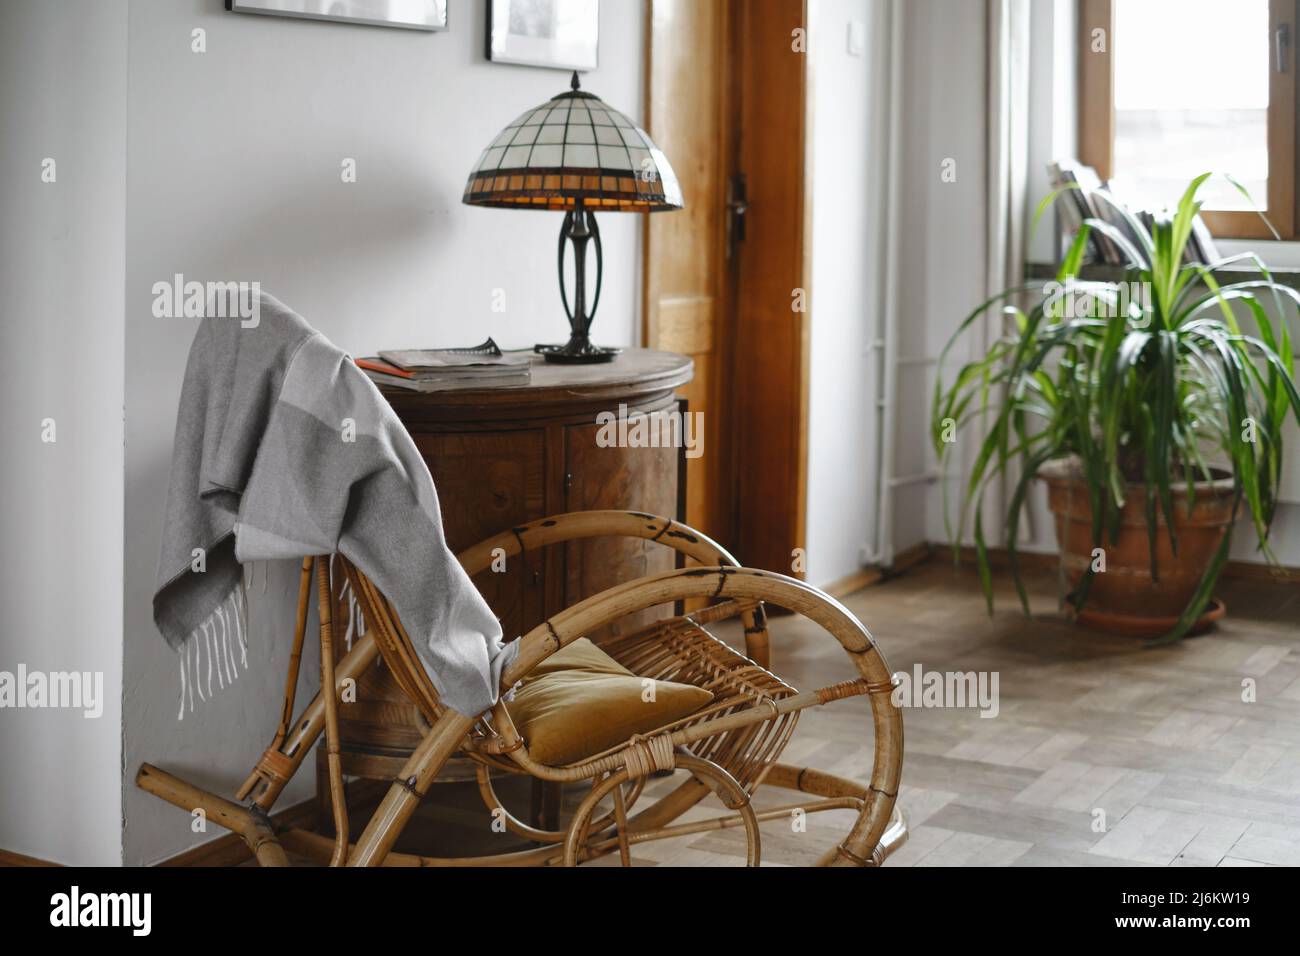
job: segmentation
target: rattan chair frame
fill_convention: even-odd
[[[647,608],[700,599],[720,602],[601,643],[606,652],[641,677],[692,682],[714,691],[714,702],[696,713],[569,766],[550,766],[533,759],[503,703],[474,718],[443,707],[395,611],[369,579],[340,556],[334,557],[362,607],[368,630],[335,665],[329,557],[315,559],[321,625],[322,687],[335,686],[336,695],[317,695],[295,722],[290,720],[311,584],[312,559],[304,560],[283,715],[271,745],[235,795],[245,806],[227,801],[144,763],[136,784],[186,810],[203,807],[210,818],[237,833],[262,865],[286,865],[286,850],[333,865],[466,866],[571,865],[615,852],[627,865],[632,845],[739,826],[746,831],[746,863],[756,866],[762,858],[758,823],[795,814],[849,809],[858,812],[850,832],[818,861],[826,865],[878,865],[906,839],[906,825],[896,804],[903,754],[901,713],[892,699],[893,683],[887,665],[869,632],[838,602],[807,584],[772,572],[742,568],[714,541],[679,522],[643,513],[605,511],[564,514],[508,530],[469,549],[458,556],[470,575],[483,571],[503,552],[510,558],[552,544],[605,534],[639,537],[666,545],[707,566],[681,568],[620,584],[561,611],[522,637],[518,656],[502,678],[508,690],[551,654],[578,638]],[[348,843],[348,817],[338,754],[337,691],[382,655],[402,691],[414,702],[430,726],[354,844]],[[441,858],[394,852],[392,846],[445,763],[455,754],[475,760],[483,802],[515,833],[539,847],[475,858]],[[778,760],[802,710],[865,694],[870,703],[875,755],[868,785],[811,768],[785,765]],[[802,693],[767,669],[769,642],[765,601],[809,618],[838,641],[855,667],[857,678]],[[274,829],[267,813],[319,735],[324,734],[336,836],[332,839],[297,828]],[[493,771],[552,781],[587,781],[592,787],[563,831],[531,828],[505,810],[490,781]],[[681,769],[686,781],[641,812],[629,815],[651,773]],[[787,789],[817,798],[756,812],[750,797],[761,786]],[[745,630],[745,656],[711,634],[704,625],[739,616]],[[712,791],[730,812],[719,817],[674,822]],[[606,797],[614,807],[596,815]]]

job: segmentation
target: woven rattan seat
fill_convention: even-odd
[[[534,759],[549,766],[575,763],[621,745],[631,736],[652,734],[675,721],[698,711],[713,700],[713,693],[692,684],[661,680],[645,682],[583,637],[551,656],[523,680],[505,707]]]

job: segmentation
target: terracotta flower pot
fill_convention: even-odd
[[[1233,479],[1217,470],[1215,480],[1195,482],[1194,508],[1188,513],[1186,487],[1178,484],[1173,489],[1173,521],[1178,544],[1177,555],[1172,551],[1166,525],[1168,518],[1157,506],[1156,567],[1158,580],[1152,578],[1146,514],[1145,484],[1129,483],[1121,515],[1118,538],[1114,541],[1103,531],[1104,573],[1095,573],[1079,623],[1110,631],[1151,636],[1171,629],[1186,608],[1232,521]],[[1063,459],[1047,463],[1038,473],[1049,489],[1049,505],[1055,518],[1058,541],[1071,587],[1076,586],[1093,560],[1092,515],[1088,494],[1075,460]],[[1222,616],[1221,603],[1209,608],[1199,625]]]

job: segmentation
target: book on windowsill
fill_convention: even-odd
[[[1120,178],[1113,178],[1104,185],[1099,182],[1095,170],[1074,160],[1063,160],[1048,164],[1048,174],[1054,188],[1064,190],[1068,195],[1059,205],[1064,236],[1073,237],[1085,219],[1096,219],[1105,223],[1135,250],[1140,250],[1144,243],[1130,220],[1117,206],[1128,212],[1150,235],[1157,215],[1153,210],[1136,208],[1124,199],[1131,190]],[[1189,264],[1210,264],[1218,261],[1220,256],[1211,233],[1198,212],[1192,219],[1192,230],[1184,249],[1183,262]],[[1089,243],[1094,262],[1124,266],[1132,265],[1121,243],[1094,227],[1090,234]]]

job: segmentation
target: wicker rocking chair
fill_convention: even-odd
[[[760,822],[831,810],[857,811],[849,832],[820,858],[819,865],[877,866],[907,838],[906,824],[895,803],[902,765],[902,715],[891,699],[892,675],[869,633],[844,607],[817,589],[783,575],[740,567],[724,549],[697,531],[669,519],[631,512],[595,511],[556,516],[502,533],[458,555],[470,576],[485,570],[502,551],[510,558],[554,543],[606,535],[640,537],[668,546],[704,565],[656,574],[610,588],[555,615],[524,636],[518,656],[502,678],[504,688],[566,671],[564,661],[587,635],[640,610],[696,598],[715,602],[694,612],[669,618],[582,652],[611,657],[610,673],[626,673],[646,685],[702,690],[705,703],[667,722],[640,728],[602,749],[560,762],[534,753],[543,728],[537,721],[524,733],[515,724],[516,705],[503,701],[474,719],[444,708],[392,606],[362,572],[338,556],[368,623],[367,633],[335,664],[329,558],[305,559],[283,714],[276,736],[236,795],[243,805],[212,795],[145,763],[137,775],[137,785],[189,812],[197,808],[241,837],[262,865],[288,865],[287,851],[336,866],[517,866],[579,863],[616,852],[625,866],[636,844],[736,827],[745,830],[747,865],[760,864]],[[322,686],[340,688],[381,657],[430,726],[355,844],[351,844],[339,757],[338,694],[318,694],[297,719],[291,719],[314,563],[319,598]],[[474,761],[484,805],[511,831],[536,847],[472,858],[440,858],[393,852],[394,843],[445,764],[454,756]],[[803,710],[867,695],[873,722],[874,760],[869,784],[778,761]],[[850,680],[802,692],[768,670],[769,640],[765,603],[783,607],[816,623],[842,646],[854,670]],[[332,839],[300,828],[275,829],[267,813],[321,732],[325,731],[335,835]],[[563,830],[537,830],[505,809],[493,786],[493,773],[557,782],[590,782],[590,788]],[[651,774],[685,770],[685,780],[655,802],[633,815]],[[714,636],[705,626],[736,617],[744,627],[747,657]],[[796,802],[758,811],[750,798],[762,786],[801,793]],[[712,791],[728,810],[726,815],[674,823]]]

